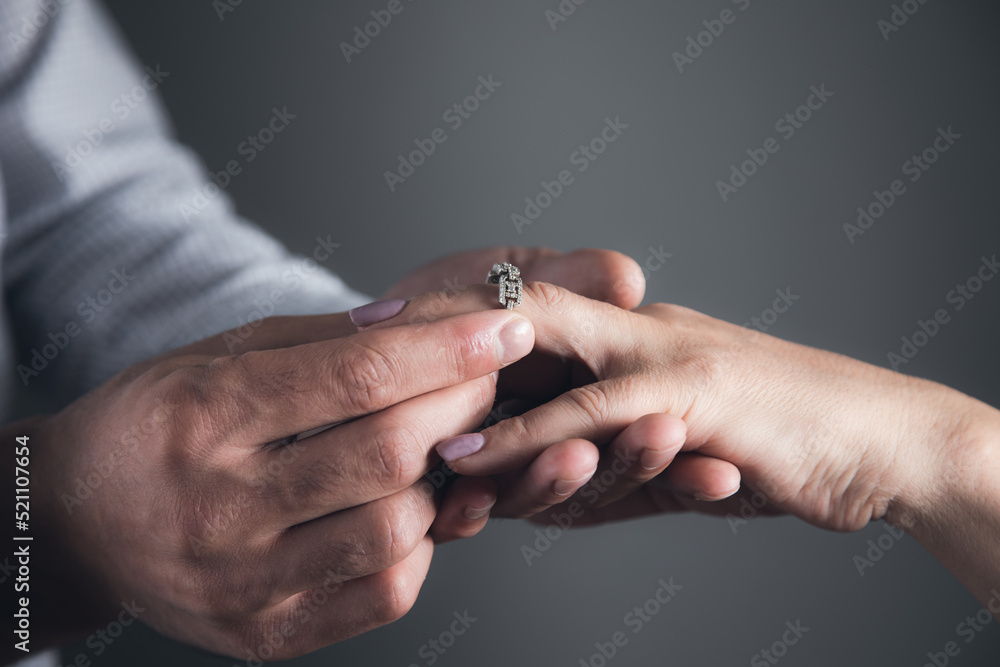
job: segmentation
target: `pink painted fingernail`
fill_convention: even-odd
[[[407,305],[407,301],[400,299],[390,300],[375,302],[355,308],[349,311],[349,316],[353,324],[359,327],[366,327],[392,318],[399,314]]]
[[[436,449],[439,455],[446,461],[452,461],[478,452],[485,445],[485,437],[478,433],[462,435],[446,440],[437,445]]]

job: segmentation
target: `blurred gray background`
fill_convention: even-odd
[[[298,116],[227,188],[242,213],[300,252],[311,252],[320,234],[343,244],[327,266],[360,289],[376,295],[406,271],[442,253],[495,244],[613,247],[643,262],[660,245],[673,256],[648,278],[647,301],[674,301],[739,324],[762,314],[782,288],[802,297],[768,332],[880,364],[946,301],[949,291],[975,274],[983,257],[1000,252],[997,193],[1000,134],[996,121],[1000,7],[992,1],[927,2],[886,40],[877,23],[893,14],[891,2],[591,0],[552,29],[545,11],[558,11],[558,1],[411,2],[348,64],[340,46],[389,3],[383,0],[267,3],[190,0],[109,1],[141,61],[172,73],[160,88],[181,137],[216,171],[238,156],[239,144],[266,125],[275,106]],[[970,667],[1000,663],[1000,629],[995,621],[970,636],[960,625],[981,607],[945,569],[905,536],[861,577],[854,563],[885,530],[881,524],[848,536],[825,533],[790,519],[756,520],[734,532],[724,519],[669,516],[566,534],[528,568],[519,548],[536,540],[533,525],[495,521],[476,539],[439,548],[420,599],[411,614],[396,624],[292,662],[301,665],[603,665],[595,647],[623,629],[630,638],[608,665],[772,664],[757,657],[797,621],[810,630],[780,658],[781,665],[923,665],[952,640],[961,650],[948,664]],[[1000,281],[989,283],[902,370],[953,386],[1000,406]],[[64,662],[82,650],[98,665],[240,665],[172,644],[144,628],[132,628],[99,659],[81,644],[64,650]],[[570,163],[570,155],[618,115],[630,127],[534,223],[518,232],[510,218]],[[902,165],[949,126],[962,137],[867,231],[850,243],[843,229],[901,174]],[[392,193],[383,174],[440,126],[449,139]],[[715,186],[771,136],[781,148],[725,203]],[[670,577],[684,588],[634,635],[624,617]],[[490,75],[503,85],[453,132],[441,115]],[[790,139],[775,130],[775,121],[805,103],[812,85],[835,93]],[[734,21],[680,73],[673,57],[726,8]],[[442,654],[421,647],[446,632],[456,611],[478,620]]]

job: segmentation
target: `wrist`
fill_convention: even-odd
[[[46,434],[52,415],[38,415],[0,426],[0,449],[3,453],[0,469],[4,476],[3,487],[8,490],[7,498],[14,497],[15,476],[29,479],[27,499],[27,529],[22,531],[13,526],[7,531],[11,554],[27,551],[25,556],[10,559],[15,571],[5,583],[5,596],[11,615],[19,609],[23,599],[27,600],[30,622],[27,646],[32,654],[38,654],[51,647],[86,634],[88,623],[94,619],[81,612],[82,602],[75,580],[72,553],[66,550],[60,535],[63,518],[53,500],[58,498],[51,487],[57,482],[52,478],[46,461],[59,454],[51,450],[60,444],[51,442]],[[0,662],[18,660],[29,655],[14,647],[11,641],[0,655]],[[28,540],[12,540],[14,536],[32,538]]]
[[[1000,584],[1000,572],[992,558],[1000,532],[1000,437],[1000,411],[957,391],[941,387],[944,396],[935,415],[935,427],[929,431],[923,443],[924,449],[933,453],[921,466],[921,475],[894,500],[886,519],[903,527],[923,546],[940,560],[981,601],[988,599]]]
[[[954,485],[953,475],[962,464],[967,443],[972,436],[977,401],[945,386],[918,379],[907,377],[903,379],[913,388],[904,397],[907,406],[903,413],[905,426],[896,445],[893,466],[896,472],[890,500],[884,517],[887,522],[903,527],[911,534],[925,531],[940,521],[939,515]]]

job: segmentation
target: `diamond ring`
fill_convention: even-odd
[[[520,275],[520,270],[515,266],[507,262],[494,264],[486,279],[486,284],[499,284],[499,303],[510,311],[521,304],[523,284]]]

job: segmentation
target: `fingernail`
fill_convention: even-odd
[[[702,502],[718,502],[732,496],[739,490],[739,485],[736,488],[725,494],[717,497],[711,497],[698,493],[694,493],[693,496],[694,499]]]
[[[495,372],[491,373],[491,377],[493,380],[495,386],[498,382],[499,375],[499,371],[493,371]]]
[[[495,504],[495,500],[487,506],[482,508],[474,508],[468,505],[465,510],[465,515],[468,520],[478,520],[488,515]]]
[[[355,308],[349,311],[349,316],[353,324],[359,327],[367,327],[394,317],[400,313],[407,306],[407,301],[400,299],[378,301]]]
[[[528,320],[520,318],[507,324],[501,331],[498,337],[498,355],[503,365],[508,365],[527,355],[532,349],[534,342],[534,335],[533,328]]]
[[[566,480],[558,479],[553,482],[552,489],[553,493],[558,496],[563,497],[569,496],[591,479],[596,472],[596,468],[589,473],[575,480]]]
[[[485,437],[478,433],[462,435],[446,440],[437,445],[436,449],[441,458],[447,461],[452,461],[478,452],[485,445]]]
[[[650,449],[645,449],[640,456],[640,464],[643,469],[648,471],[655,470],[667,465],[671,460],[674,454],[670,451],[662,451]]]

